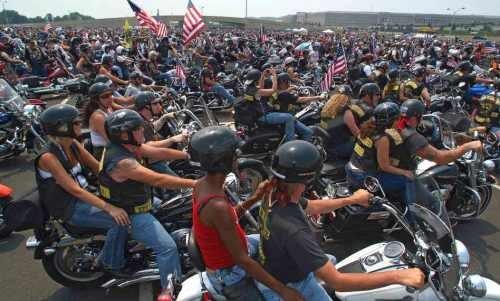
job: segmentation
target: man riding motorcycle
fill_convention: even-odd
[[[412,74],[414,75],[414,79],[411,79],[405,82],[401,85],[399,97],[400,101],[403,102],[409,99],[419,99],[423,101],[428,108],[431,102],[430,95],[425,85],[426,69],[425,67],[418,67],[412,70]]]
[[[103,153],[99,168],[100,194],[110,203],[125,210],[129,216],[131,227],[131,233],[133,238],[152,248],[156,255],[160,276],[161,285],[163,289],[161,295],[168,294],[168,275],[172,273],[181,276],[180,261],[175,242],[162,225],[149,212],[152,208],[151,186],[168,188],[172,189],[194,187],[195,181],[157,173],[143,166],[144,159],[163,159],[162,149],[145,144],[144,129],[144,120],[137,112],[123,108],[110,114],[106,118],[105,127],[110,143],[106,147]]]

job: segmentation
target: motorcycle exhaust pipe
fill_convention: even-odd
[[[125,279],[117,279],[115,278],[108,281],[101,285],[101,288],[108,289],[114,287],[118,287],[122,288],[128,286],[138,283],[153,281],[160,279],[159,273],[159,269],[146,269],[137,272],[132,275],[131,278]]]
[[[141,283],[157,281],[160,280],[160,275],[158,274],[154,275],[151,275],[145,276],[138,278],[129,280],[121,283],[117,285],[119,288],[123,288],[128,286],[137,284]]]

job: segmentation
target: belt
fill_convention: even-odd
[[[135,214],[147,213],[148,212],[152,209],[152,204],[151,200],[144,202],[143,204],[131,207],[129,208],[133,209],[130,211]]]

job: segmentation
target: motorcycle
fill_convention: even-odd
[[[400,285],[393,285],[371,290],[359,292],[336,292],[335,296],[340,300],[362,301],[367,300],[500,300],[500,285],[490,279],[474,274],[469,274],[470,255],[465,245],[454,237],[450,221],[446,215],[439,217],[434,213],[427,209],[418,205],[412,205],[409,209],[414,215],[420,227],[416,232],[406,221],[403,214],[388,201],[378,181],[374,178],[368,177],[365,182],[366,188],[376,196],[372,200],[372,204],[381,206],[396,218],[409,235],[410,240],[404,244],[399,241],[394,241],[378,243],[365,248],[355,253],[336,264],[336,268],[341,272],[350,272],[367,273],[416,267],[420,268],[425,274],[428,283],[418,290]],[[440,196],[439,187],[432,177],[427,177],[425,185],[436,196]]]
[[[452,220],[466,221],[474,219],[481,215],[487,208],[492,199],[492,185],[496,183],[495,178],[488,173],[494,169],[495,164],[490,160],[485,160],[484,152],[469,152],[451,164],[443,165],[437,165],[436,163],[426,160],[422,160],[418,165],[416,173],[418,177],[425,177],[430,176],[435,178],[441,189],[442,196],[446,203],[446,208]],[[455,148],[456,145],[455,134],[447,123],[442,121],[438,115],[426,115],[422,118],[433,124],[434,130],[434,138],[438,140],[443,147],[449,149]],[[492,140],[489,144],[493,145],[497,145],[497,140],[495,134],[491,133],[487,136]],[[477,139],[479,133],[475,132],[474,137],[472,137]]]
[[[4,80],[0,78],[0,159],[5,159],[17,156],[26,150],[33,151],[38,154],[42,150],[46,143],[38,119],[43,107],[43,103],[39,102],[33,102],[37,104],[29,104],[23,100],[19,94]]]
[[[0,184],[0,239],[2,239],[9,236],[13,231],[13,230],[8,223],[8,222],[4,214],[4,210],[12,200],[12,190],[10,187]]]

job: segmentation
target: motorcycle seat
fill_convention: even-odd
[[[107,231],[106,229],[98,228],[84,227],[72,225],[68,223],[64,223],[63,225],[70,235],[74,237],[88,237],[94,235],[106,235]]]
[[[202,272],[206,269],[203,258],[200,251],[195,239],[195,237],[192,231],[192,229],[189,234],[187,247],[189,256],[193,265],[198,271]]]

